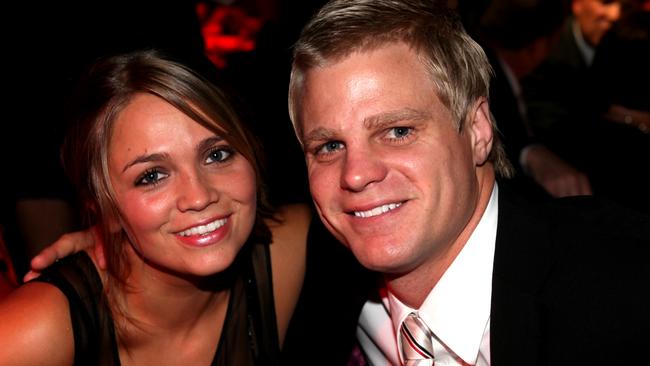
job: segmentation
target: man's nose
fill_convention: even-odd
[[[361,191],[371,184],[382,181],[386,176],[387,172],[387,168],[381,156],[367,148],[353,148],[347,147],[345,158],[343,165],[340,184],[343,189],[356,192]]]

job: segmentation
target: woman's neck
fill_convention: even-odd
[[[154,357],[158,354],[169,355],[169,349],[177,350],[181,347],[196,349],[197,344],[202,346],[195,352],[208,353],[202,356],[211,358],[218,342],[227,312],[232,281],[231,270],[206,277],[188,276],[170,272],[149,264],[129,247],[127,255],[131,261],[130,272],[125,285],[115,287],[112,306],[113,314],[120,352],[120,359],[130,358],[135,365],[140,358]],[[188,359],[177,353],[179,362]]]
[[[125,293],[124,302],[125,315],[114,318],[117,332],[119,355],[122,365],[156,364],[161,365],[190,364],[210,364],[215,355],[223,330],[228,309],[230,290],[214,292],[198,290],[194,294],[184,289],[180,291],[173,291],[148,288],[144,290]]]

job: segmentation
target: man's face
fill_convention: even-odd
[[[492,137],[488,118],[460,133],[454,127],[450,112],[437,97],[433,84],[417,54],[404,44],[388,44],[374,51],[357,52],[325,67],[314,68],[306,72],[298,117],[302,124],[302,135],[312,195],[321,218],[330,231],[349,248],[365,267],[387,273],[400,274],[410,272],[427,261],[433,260],[459,240],[476,208],[479,186],[477,175],[487,157]]]
[[[603,0],[574,0],[572,4],[572,10],[582,32],[583,36],[587,42],[593,46],[597,45],[605,34],[620,17],[621,5],[619,1]]]

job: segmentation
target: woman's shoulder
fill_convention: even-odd
[[[272,241],[270,248],[272,264],[272,268],[274,272],[274,279],[283,279],[283,276],[276,277],[275,273],[282,274],[291,268],[295,275],[300,274],[305,262],[307,246],[307,241],[310,224],[313,216],[311,208],[305,204],[292,204],[279,207],[274,219],[267,222],[267,224],[272,233]],[[286,273],[288,276],[292,273]]]
[[[289,204],[278,207],[273,220],[268,220],[267,224],[274,236],[277,234],[282,236],[302,233],[306,234],[308,230],[313,214],[311,208],[306,204],[296,203],[294,204]]]
[[[275,305],[280,341],[282,343],[292,314],[295,308],[303,283],[306,265],[307,241],[309,228],[312,218],[312,212],[309,206],[304,204],[290,204],[278,208],[275,220],[269,220],[268,225],[272,233],[273,238],[270,247]]]
[[[275,215],[273,220],[268,220],[267,224],[272,234],[272,241],[270,248],[273,266],[273,270],[280,263],[288,265],[297,265],[291,262],[304,262],[306,254],[307,240],[311,221],[313,215],[310,206],[303,204],[290,204],[279,207]]]
[[[44,364],[53,365],[64,364],[71,365],[74,357],[74,341],[68,301],[65,295],[56,287],[47,283],[35,281],[24,284],[15,290],[5,299],[0,304],[0,345],[0,364],[38,365]]]

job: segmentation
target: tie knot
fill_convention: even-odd
[[[402,356],[406,364],[412,364],[407,361],[428,360],[434,360],[432,339],[433,335],[431,331],[428,327],[416,313],[412,312],[406,317],[401,326],[400,333]]]

